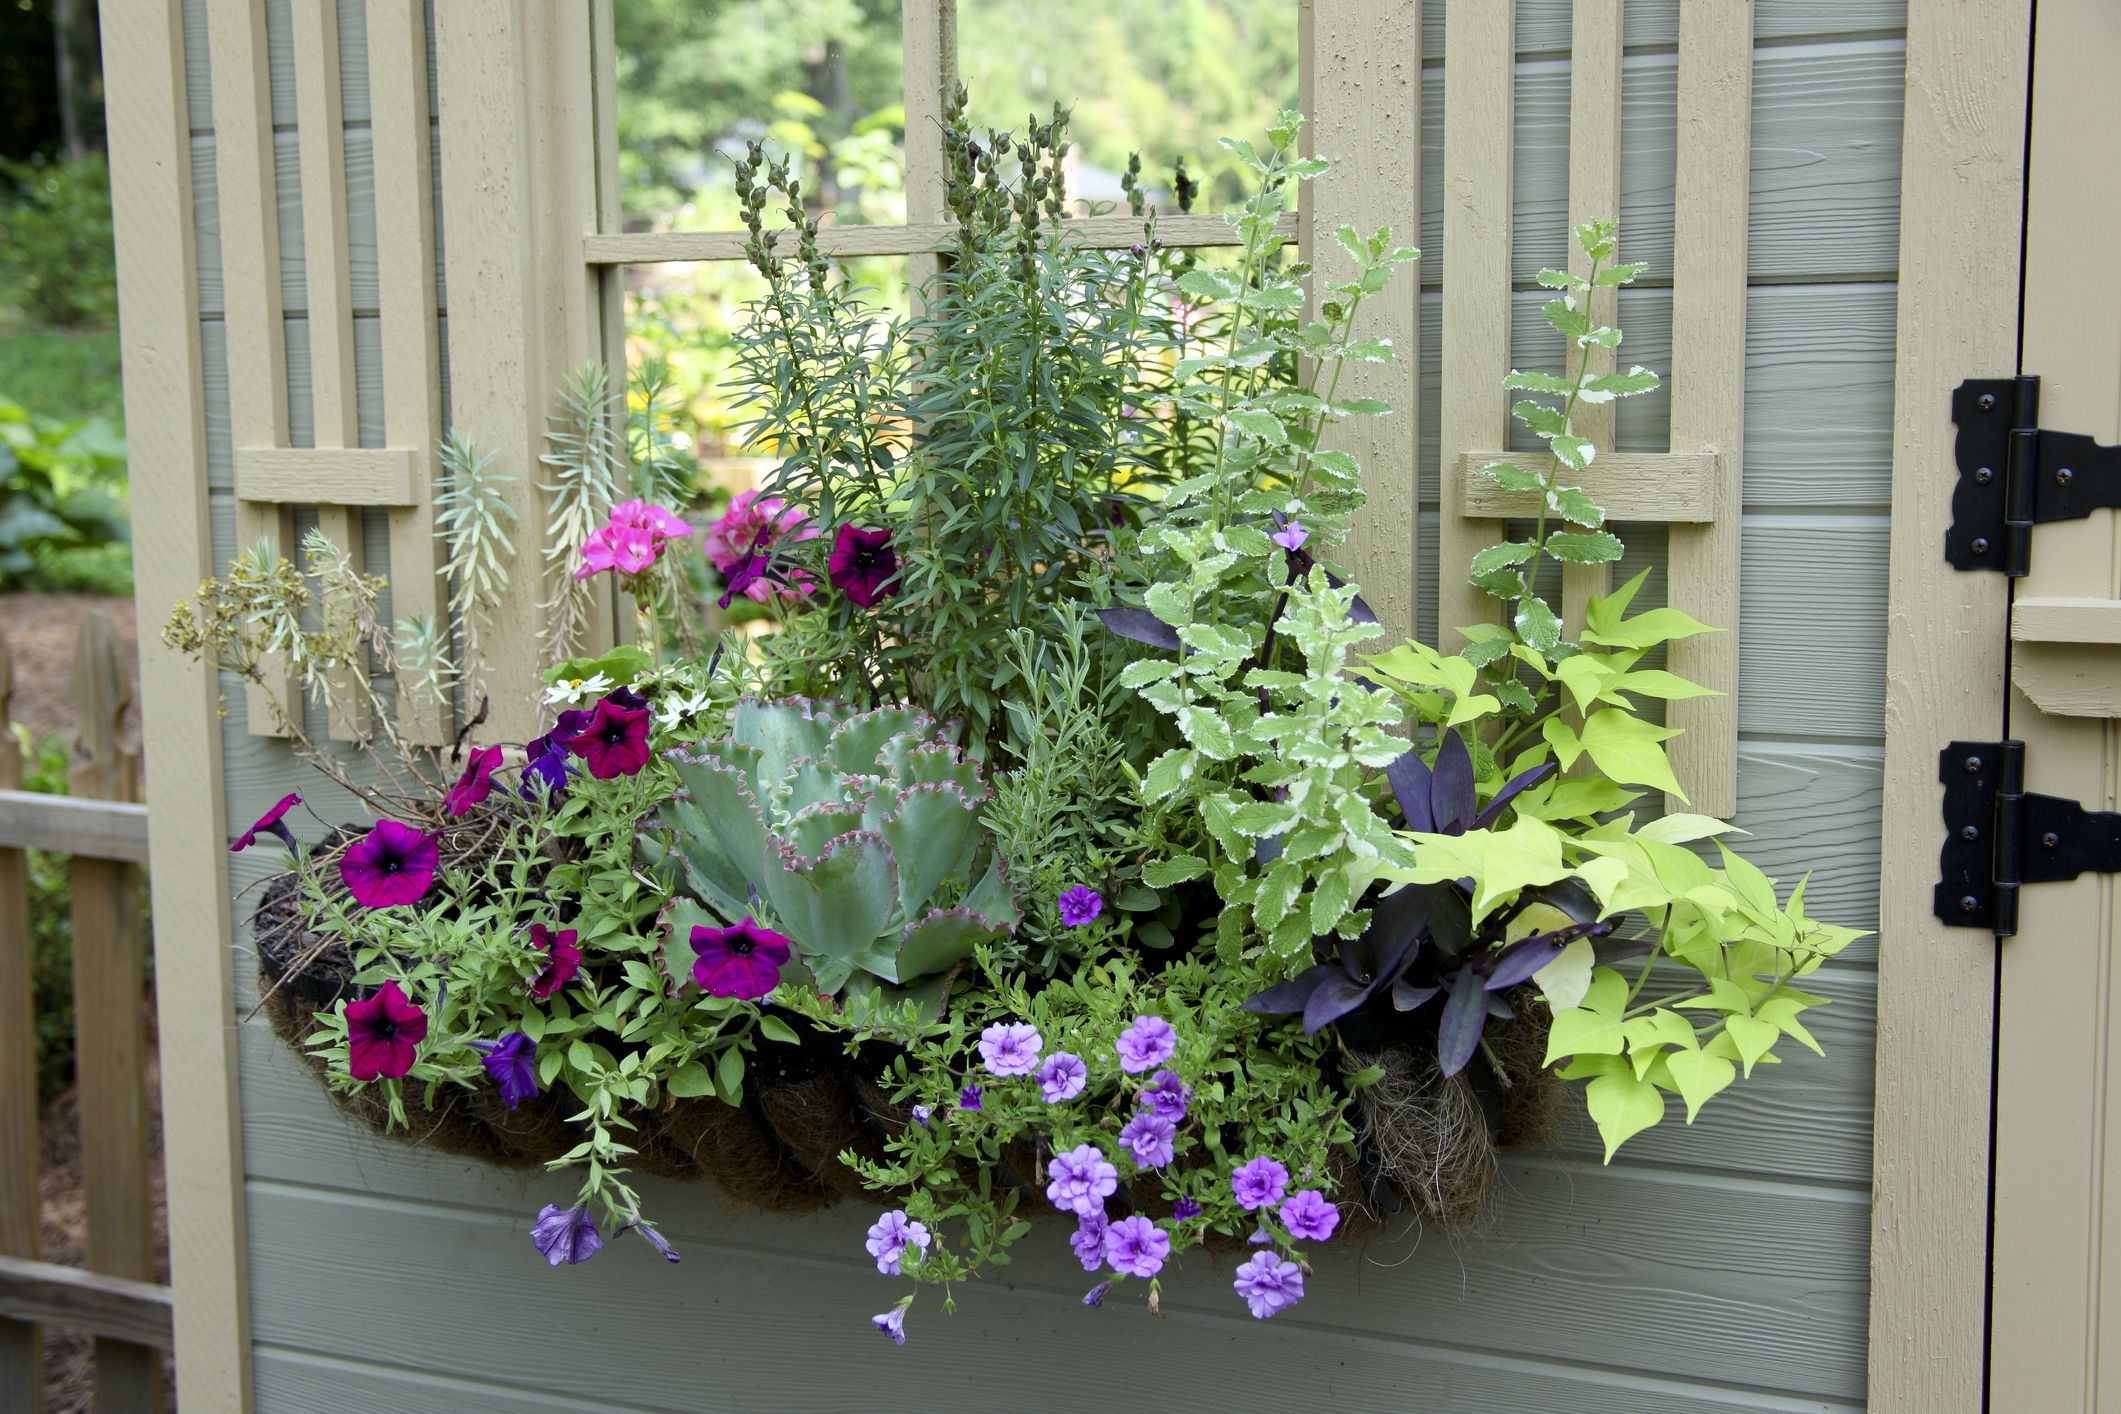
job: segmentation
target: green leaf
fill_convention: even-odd
[[[1506,491],[1537,491],[1546,487],[1545,477],[1507,462],[1495,462],[1480,467],[1479,471],[1497,481]]]
[[[1677,730],[1648,723],[1619,708],[1608,707],[1590,715],[1579,735],[1580,744],[1603,774],[1615,782],[1661,789],[1683,800],[1685,796],[1672,773],[1662,742],[1678,734]]]
[[[1627,1071],[1615,1070],[1594,1078],[1586,1084],[1585,1095],[1588,1110],[1605,1143],[1604,1162],[1609,1163],[1615,1152],[1627,1139],[1660,1121],[1664,1115],[1664,1097],[1655,1086]]]
[[[1521,600],[1515,618],[1515,625],[1521,641],[1543,655],[1551,655],[1559,643],[1563,623],[1546,602],[1536,595],[1527,595]]]
[[[1512,369],[1502,382],[1506,389],[1522,390],[1560,396],[1567,396],[1574,391],[1574,384],[1569,380],[1558,376]]]
[[[1531,542],[1504,542],[1486,548],[1476,553],[1471,560],[1471,573],[1476,578],[1513,565],[1521,564],[1532,559],[1537,549]]]
[[[1591,282],[1594,286],[1601,287],[1623,286],[1631,282],[1649,267],[1646,262],[1617,264],[1598,271]]]
[[[1225,414],[1224,420],[1228,426],[1244,436],[1273,445],[1285,445],[1288,439],[1285,427],[1275,415],[1263,409],[1235,409]]]
[[[1617,536],[1601,531],[1583,532],[1557,532],[1549,536],[1545,543],[1546,550],[1558,560],[1580,564],[1608,563],[1620,559],[1624,548]]]
[[[1592,403],[1608,402],[1618,397],[1633,396],[1653,390],[1660,384],[1658,374],[1638,364],[1625,373],[1605,374],[1588,380],[1579,396],[1580,401]]]
[[[1596,457],[1596,447],[1589,440],[1572,434],[1562,433],[1552,437],[1549,442],[1555,456],[1561,463],[1578,472],[1586,471]]]
[[[1513,404],[1510,412],[1534,432],[1543,435],[1552,435],[1566,430],[1566,422],[1560,411],[1529,400],[1521,400]]]
[[[1780,1033],[1779,1028],[1772,1022],[1734,1013],[1725,1018],[1726,1033],[1737,1049],[1746,1075],[1750,1076],[1753,1066],[1770,1051]]]
[[[1665,1056],[1665,1063],[1677,1090],[1687,1107],[1686,1122],[1691,1124],[1704,1103],[1730,1085],[1737,1078],[1737,1068],[1730,1060],[1699,1050],[1675,1050]]]
[[[1197,303],[1213,303],[1235,298],[1239,291],[1235,283],[1228,275],[1209,269],[1194,269],[1180,276],[1175,282],[1178,291]]]
[[[672,1072],[666,1081],[664,1088],[669,1094],[681,1098],[694,1098],[709,1095],[715,1092],[715,1083],[708,1069],[696,1059],[685,1063]]]
[[[1165,859],[1153,861],[1143,867],[1142,875],[1144,882],[1156,888],[1165,888],[1200,877],[1207,869],[1206,860],[1194,855],[1180,855]]]
[[[1595,947],[1589,938],[1577,938],[1566,946],[1559,955],[1533,975],[1532,981],[1538,986],[1553,1012],[1557,1015],[1581,1005],[1591,986],[1595,955]]]
[[[1602,525],[1605,519],[1604,509],[1581,488],[1557,487],[1548,493],[1549,508],[1568,521],[1594,529]]]
[[[722,1051],[717,1061],[715,1088],[724,1099],[734,1103],[741,1094],[745,1068],[744,1054],[733,1045]]]

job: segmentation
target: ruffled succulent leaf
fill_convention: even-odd
[[[676,828],[677,852],[683,863],[685,887],[711,909],[722,915],[721,923],[726,926],[741,917],[750,893],[751,885],[726,852],[719,847],[697,802],[682,799],[671,802],[665,811]],[[751,857],[764,866],[763,831],[758,832],[760,843]]]
[[[911,920],[922,917],[943,881],[965,877],[982,837],[977,811],[961,790],[950,784],[912,786],[900,798],[894,815],[878,823],[875,829],[890,845],[897,864],[901,917]]]
[[[867,775],[879,773],[886,745],[899,736],[908,735],[918,739],[923,729],[933,725],[925,713],[916,707],[894,704],[855,715],[840,723],[833,731],[827,751],[830,760],[840,771],[848,774]]]
[[[966,895],[963,907],[1002,925],[1006,931],[1012,931],[1021,921],[1022,916],[1015,892],[1008,880],[1005,863],[998,854],[992,857],[979,881]]]
[[[943,972],[967,960],[977,945],[1002,937],[1006,930],[968,908],[933,911],[907,925],[887,980],[902,983]]]
[[[825,755],[833,721],[808,702],[747,699],[738,703],[732,714],[729,741],[757,752],[753,784],[767,787],[785,780],[797,760]]]
[[[880,836],[863,831],[840,836],[817,858],[775,859],[763,892],[799,950],[815,958],[855,961],[871,948],[892,921],[898,905],[897,873],[889,844]]]
[[[715,760],[672,757],[675,772],[688,793],[694,810],[680,819],[693,822],[680,825],[688,858],[699,853],[709,840],[722,859],[753,888],[763,892],[769,871],[768,858],[773,851],[769,833],[747,780],[738,771]]]

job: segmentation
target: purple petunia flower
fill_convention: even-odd
[[[1300,1301],[1304,1294],[1304,1278],[1300,1266],[1269,1251],[1253,1255],[1237,1268],[1234,1288],[1245,1301],[1255,1319],[1268,1319]]]
[[[283,822],[283,818],[292,807],[301,803],[301,796],[291,793],[284,796],[262,815],[236,840],[229,846],[230,852],[240,852],[253,845],[259,832],[268,832],[278,836],[290,851],[297,851],[297,842],[290,829]]]
[[[534,922],[529,929],[531,945],[548,955],[546,962],[529,987],[530,996],[539,999],[549,998],[575,976],[579,969],[582,955],[577,942],[577,930],[556,931]]]
[[[500,1040],[474,1040],[469,1043],[472,1049],[481,1053],[483,1067],[498,1086],[502,1098],[510,1110],[538,1093],[536,1074],[536,1044],[519,1030]]]
[[[914,1122],[925,1128],[929,1127],[932,1114],[932,1108],[924,1104],[918,1104],[912,1107],[911,1115]]]
[[[866,1250],[876,1261],[878,1272],[887,1275],[900,1275],[902,1257],[909,1246],[924,1252],[931,1242],[930,1232],[924,1224],[910,1220],[902,1209],[883,1213],[867,1232]]]
[[[1202,1211],[1201,1205],[1195,1200],[1189,1197],[1181,1197],[1173,1203],[1173,1217],[1175,1221],[1184,1222],[1199,1217]]]
[[[637,1217],[619,1229],[620,1234],[629,1231],[635,1231],[669,1262],[676,1263],[682,1261],[681,1256],[674,1247],[656,1228]]]
[[[1282,1199],[1289,1177],[1287,1169],[1278,1161],[1268,1156],[1258,1156],[1235,1169],[1231,1176],[1231,1186],[1239,1205],[1247,1211],[1254,1211],[1274,1205]]]
[[[637,774],[649,760],[650,710],[644,705],[637,707],[627,706],[614,694],[599,702],[583,731],[567,740],[569,751],[583,759],[594,779],[605,780]]]
[[[1069,1239],[1071,1247],[1085,1271],[1095,1272],[1104,1264],[1105,1235],[1108,1224],[1103,1212],[1099,1211],[1079,1216],[1077,1230]]]
[[[1047,1196],[1056,1208],[1082,1216],[1102,1215],[1104,1199],[1117,1190],[1117,1169],[1095,1145],[1083,1144],[1068,1152],[1055,1155],[1048,1166]]]
[[[1147,1217],[1135,1215],[1114,1222],[1107,1229],[1105,1237],[1106,1256],[1113,1269],[1126,1275],[1146,1278],[1156,1276],[1170,1252],[1170,1238]]]
[[[1169,1059],[1175,1050],[1175,1033],[1170,1023],[1157,1016],[1141,1015],[1121,1034],[1116,1043],[1123,1070],[1133,1075],[1154,1069]]]
[[[1114,1282],[1108,1280],[1097,1284],[1087,1291],[1081,1300],[1081,1304],[1087,1307],[1098,1308],[1102,1306],[1104,1299]]]
[[[1172,1162],[1176,1128],[1174,1122],[1151,1110],[1143,1110],[1135,1115],[1121,1130],[1118,1137],[1120,1144],[1128,1150],[1139,1168],[1148,1169],[1159,1168]]]
[[[984,1028],[978,1044],[985,1068],[995,1076],[1005,1078],[1029,1075],[1038,1069],[1043,1040],[1036,1028],[1029,1023],[995,1023]]]
[[[432,837],[392,819],[379,820],[363,838],[349,846],[340,858],[341,879],[357,903],[372,909],[415,903],[430,889],[439,863],[438,841]]]
[[[967,1085],[961,1092],[959,1106],[961,1110],[976,1111],[982,1109],[982,1088],[976,1085]]]
[[[1340,1221],[1340,1215],[1336,1205],[1326,1199],[1318,1189],[1305,1189],[1290,1195],[1281,1205],[1278,1211],[1283,1224],[1293,1237],[1307,1241],[1323,1242],[1329,1239]]]
[[[1308,539],[1310,533],[1298,521],[1290,520],[1287,525],[1276,532],[1269,537],[1272,542],[1291,554],[1301,549]]]
[[[691,929],[690,944],[698,957],[692,968],[693,979],[711,995],[753,1001],[769,995],[779,983],[781,971],[791,954],[791,939],[759,925],[749,916],[733,928],[713,928],[697,924]]]
[[[908,1297],[885,1312],[871,1317],[871,1323],[880,1333],[892,1340],[895,1345],[903,1346],[907,1341],[903,1326],[912,1297]]]
[[[1104,902],[1098,891],[1087,886],[1077,885],[1062,893],[1057,900],[1059,916],[1064,926],[1071,927],[1085,926],[1100,916]]]
[[[502,759],[502,749],[497,745],[471,751],[463,773],[447,794],[446,813],[453,818],[461,816],[486,799],[492,791],[491,775]]]
[[[1176,1124],[1185,1118],[1193,1093],[1192,1088],[1184,1084],[1174,1072],[1166,1069],[1157,1071],[1139,1097],[1142,1108]]]
[[[585,729],[593,714],[589,709],[567,709],[558,714],[553,729],[525,744],[526,759],[534,762],[545,755],[556,753],[563,761],[567,753],[567,741]]]
[[[552,1267],[589,1261],[604,1244],[585,1205],[562,1209],[554,1205],[545,1205],[531,1230],[532,1242]]]
[[[863,608],[873,608],[879,600],[896,592],[897,561],[888,530],[861,530],[850,523],[839,526],[828,560],[828,579],[853,603]]]
[[[1087,1084],[1087,1068],[1082,1059],[1072,1053],[1060,1052],[1047,1059],[1037,1074],[1043,1099],[1050,1104],[1071,1100],[1082,1094]]]
[[[523,768],[517,790],[518,795],[525,800],[536,800],[540,794],[555,794],[566,789],[571,773],[565,749],[555,747],[532,757]]]
[[[406,998],[396,981],[388,981],[372,997],[344,1004],[349,1046],[349,1074],[357,1081],[404,1077],[414,1063],[418,1045],[428,1031],[428,1019],[424,1011]]]

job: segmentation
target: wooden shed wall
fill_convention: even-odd
[[[1261,1326],[1230,1295],[1227,1267],[1196,1259],[1167,1287],[1163,1322],[1126,1303],[1095,1313],[1075,1307],[1085,1279],[1057,1243],[1035,1240],[1006,1280],[964,1293],[955,1318],[918,1308],[904,1353],[878,1342],[866,1319],[896,1295],[860,1251],[867,1208],[787,1220],[722,1211],[703,1188],[651,1182],[648,1196],[687,1260],[671,1268],[623,1241],[583,1268],[548,1273],[528,1248],[527,1218],[572,1185],[416,1151],[347,1126],[261,1021],[245,1025],[240,1041],[257,1397],[261,1408],[611,1409],[964,1407],[1141,1397],[1169,1407],[1646,1411],[1851,1408],[1864,1398],[1875,950],[1863,943],[1818,988],[1835,999],[1815,1027],[1828,1059],[1798,1055],[1682,1129],[1674,1118],[1606,1169],[1585,1123],[1562,1151],[1514,1160],[1490,1231],[1455,1246],[1438,1235],[1402,1234],[1323,1256],[1303,1307]],[[1756,22],[1746,397],[1740,812],[1753,858],[1786,881],[1810,864],[1818,912],[1863,927],[1877,919],[1885,580],[1904,7],[1895,0],[1760,0]],[[1672,249],[1677,0],[1629,0],[1623,98],[1623,253],[1655,267],[1621,308],[1630,360],[1669,368],[1670,294],[1656,285]],[[1570,35],[1567,0],[1518,0],[1514,361],[1558,365],[1530,277],[1563,257]],[[217,561],[235,544],[205,0],[185,0],[212,520]],[[361,442],[381,444],[373,209],[362,180],[368,118],[362,0],[338,0]],[[1424,5],[1423,554],[1434,585],[1443,87],[1450,81],[1439,0]],[[268,0],[291,429],[298,445],[308,432],[306,338],[289,3]],[[231,821],[314,781],[274,742],[247,734],[235,693],[223,740]],[[1619,423],[1623,449],[1664,447],[1663,398],[1632,401]],[[1655,562],[1662,534],[1633,534],[1630,561]],[[388,570],[380,524],[367,537],[371,569]],[[256,882],[266,862],[240,856],[237,886]],[[326,818],[353,817],[319,792]]]

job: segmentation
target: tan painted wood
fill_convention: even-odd
[[[943,115],[957,85],[957,0],[901,0],[902,90],[905,118],[905,195],[907,228],[942,225],[946,216],[946,157],[943,144]],[[909,286],[917,295],[937,273],[938,256],[924,250],[909,259]]]
[[[245,501],[291,504],[326,502],[342,509],[369,505],[411,507],[424,502],[429,494],[425,471],[431,456],[417,447],[371,448],[339,447],[296,448],[278,447],[263,448],[241,447],[234,452],[236,493]]]
[[[1725,490],[1721,455],[1714,452],[1679,453],[1611,453],[1599,455],[1585,472],[1571,474],[1607,511],[1610,520],[1706,524],[1728,512],[1721,501]],[[1534,494],[1507,491],[1480,469],[1497,462],[1521,462],[1528,455],[1497,450],[1463,453],[1452,470],[1466,514],[1494,520],[1536,515],[1539,500]]]
[[[1568,221],[1571,228],[1569,269],[1587,276],[1589,264],[1573,238],[1574,228],[1592,220],[1617,219],[1620,211],[1620,144],[1623,43],[1623,0],[1573,0],[1571,19]],[[1582,633],[1587,600],[1611,590],[1611,565],[1563,565],[1562,613],[1565,637],[1574,641]],[[1578,432],[1610,456],[1618,402],[1579,405],[1572,419]],[[1614,370],[1614,349],[1568,349],[1566,373],[1572,377],[1587,364],[1593,376]],[[1594,325],[1618,325],[1618,289],[1593,289],[1588,304]],[[1618,521],[1622,516],[1607,504],[1608,515]]]
[[[148,793],[183,807],[158,818],[151,833],[153,909],[157,933],[158,1042],[165,1085],[164,1170],[177,1210],[169,1235],[174,1301],[176,1393],[183,1409],[244,1411],[251,1405],[244,1184],[234,1022],[234,985],[218,691],[214,676],[168,649],[152,635],[142,635],[140,673]],[[141,622],[151,624],[215,570],[209,521],[182,8],[178,0],[106,0],[101,9],[128,426],[155,429],[154,437],[136,436],[130,450],[136,592]],[[228,6],[210,13],[216,39],[227,38]],[[213,85],[217,109],[238,82],[227,78]]]
[[[35,848],[55,853],[143,864],[148,859],[149,823],[144,804],[55,796],[12,789],[0,789],[0,849]]]
[[[355,389],[344,143],[336,15],[317,5],[297,3],[290,5],[297,105],[302,227],[313,439],[318,448],[359,446]]]
[[[275,165],[264,0],[224,0],[207,8],[213,71],[219,78],[212,86],[225,334],[230,379],[229,402],[232,438],[237,446],[276,447],[287,443],[288,413]],[[301,699],[292,673],[269,674],[270,687],[246,689],[247,725],[255,735],[285,735],[284,722],[300,722]],[[237,541],[244,549],[266,540],[287,556],[294,553],[291,515],[287,507],[239,501],[236,510]]]
[[[34,975],[29,916],[28,859],[21,840],[0,840],[0,1258],[35,1259],[38,1254],[40,1153],[36,1055],[37,1039]],[[42,1333],[34,1325],[10,1316],[0,1318],[0,1404],[35,1414],[43,1407]],[[22,784],[22,761],[9,733],[13,672],[11,654],[4,628],[0,630],[0,801]],[[0,803],[0,821],[7,818],[6,806]]]
[[[40,1318],[69,1329],[89,1331],[100,1338],[142,1347],[170,1348],[172,1344],[171,1300],[169,1287],[84,1271],[71,1267],[0,1255],[0,1318],[16,1321]],[[18,1414],[39,1407],[34,1403],[24,1404],[11,1401],[7,1407]]]
[[[1451,272],[1443,290],[1439,465],[1452,465],[1466,452],[1506,445],[1508,401],[1500,382],[1511,366],[1510,327],[1515,7],[1454,4],[1444,11],[1450,69],[1445,88],[1443,147],[1443,251]],[[1446,477],[1440,492],[1438,642],[1448,652],[1464,645],[1460,628],[1500,617],[1500,605],[1466,581],[1472,555],[1504,538],[1501,521],[1470,518],[1463,499],[1463,483]]]
[[[376,214],[378,303],[382,327],[383,410],[386,446],[405,449],[408,499],[389,516],[391,604],[394,616],[439,618],[447,594],[438,571],[442,556],[435,541],[433,501],[437,446],[442,429],[439,330],[436,317],[434,219],[432,208],[431,131],[427,84],[427,33],[424,0],[367,0],[366,13]],[[442,707],[401,686],[397,711],[399,732],[412,742],[439,743],[446,735]]]
[[[87,1224],[87,1266],[104,1275],[151,1282],[155,1274],[155,1247],[150,1201],[146,1095],[145,938],[139,911],[137,867],[129,863],[78,856],[70,862],[72,955],[82,1164]],[[131,698],[129,675],[119,662],[116,631],[108,615],[95,610],[82,621],[72,669],[72,705],[77,721],[71,745],[69,792],[75,797],[122,801],[134,793],[133,764],[121,749],[117,729]],[[160,1362],[148,1348],[102,1335],[95,1340],[98,1407],[114,1411],[159,1409]]]
[[[2121,971],[2116,964],[2116,878],[2093,874],[2065,883],[2029,886],[2022,895],[2020,935],[2001,946],[1998,1003],[1989,1407],[1993,1409],[2096,1409],[2121,1398],[2121,1258],[2121,1159],[2115,1130],[2121,1115],[2121,1056],[2115,1055]],[[2121,440],[2121,290],[2082,275],[2112,243],[2101,235],[2121,219],[2121,169],[2095,154],[2121,121],[2121,96],[2111,79],[2121,55],[2121,12],[2097,0],[2042,0],[2034,27],[2020,368],[2042,376],[2040,424],[2089,434],[2104,444]],[[2072,798],[2093,811],[2121,808],[2121,731],[2110,718],[2121,713],[2111,646],[2022,643],[2013,655],[2009,734],[2026,742],[2026,789]],[[2057,617],[2054,599],[2112,601],[2121,595],[2121,527],[2111,511],[2084,520],[2039,526],[2030,574],[2015,587],[2033,623]]]
[[[2013,597],[2010,634],[2015,642],[2033,643],[2121,645],[2121,600],[2063,595],[2030,596],[2021,592]]]
[[[1307,152],[1329,158],[1335,166],[1301,190],[1300,258],[1319,264],[1329,278],[1345,277],[1347,258],[1332,233],[1347,224],[1365,237],[1385,226],[1401,244],[1417,242],[1421,223],[1419,6],[1384,0],[1326,4],[1305,0],[1299,11],[1299,59]],[[1333,396],[1380,398],[1392,408],[1390,414],[1329,427],[1322,444],[1349,452],[1362,464],[1366,502],[1338,554],[1392,638],[1415,634],[1423,581],[1419,540],[1420,308],[1418,276],[1403,270],[1397,282],[1357,311],[1358,337],[1388,339],[1396,354],[1395,362],[1344,365]]]
[[[648,264],[691,261],[732,261],[744,259],[744,232],[595,233],[582,239],[582,258],[590,264]],[[956,223],[938,222],[904,226],[827,225],[818,232],[819,249],[830,258],[861,256],[912,256],[952,250],[957,240]],[[1160,215],[1156,234],[1167,246],[1188,248],[1241,245],[1239,234],[1219,214]],[[1123,248],[1141,239],[1141,222],[1130,216],[1078,217],[1064,224],[1083,245],[1093,248]],[[1298,219],[1291,213],[1278,222],[1277,231],[1287,238],[1297,237]]]
[[[1953,462],[1949,391],[1974,368],[2011,369],[2015,361],[2027,65],[2026,8],[2020,0],[1910,0],[1908,15],[1886,682],[1887,738],[1882,831],[1876,1108],[1871,1265],[1869,1396],[1873,1409],[1911,1414],[1968,1414],[1983,1407],[1994,952],[1983,936],[1942,926],[1931,914],[1940,818],[1937,751],[1950,738],[1992,738],[2000,730],[2007,591],[2001,576],[1956,573],[1939,553],[1951,508],[1937,488]]]

